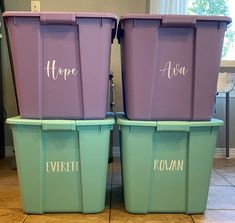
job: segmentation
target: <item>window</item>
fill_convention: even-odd
[[[224,46],[222,54],[222,60],[226,60],[228,63],[228,60],[233,60],[231,65],[230,61],[228,65],[234,67],[235,62],[235,0],[150,0],[150,13],[171,14],[184,14],[211,15],[230,16],[234,22],[229,25],[226,33],[225,34],[224,42]]]
[[[187,10],[188,14],[207,15],[214,15],[227,16],[231,17],[234,22],[229,25],[226,33],[225,34],[224,42],[224,46],[222,54],[222,60],[235,60],[235,1],[233,0],[189,0],[188,3],[188,8]]]

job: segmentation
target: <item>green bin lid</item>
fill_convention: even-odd
[[[21,116],[15,116],[17,117],[8,118],[6,121],[6,123],[16,125],[31,125],[38,126],[48,124],[53,125],[57,126],[56,125],[60,126],[65,125],[84,126],[99,125],[111,125],[115,123],[115,122],[114,118],[110,117],[106,118],[107,119],[95,120],[53,120],[55,119],[51,120],[47,119],[46,120],[34,119],[26,119],[19,117]]]
[[[218,119],[214,119],[214,118],[208,121],[143,121],[129,120],[123,117],[117,119],[117,124],[121,125],[132,126],[144,126],[148,127],[165,126],[181,126],[194,127],[213,126],[221,126],[225,123],[223,121]]]

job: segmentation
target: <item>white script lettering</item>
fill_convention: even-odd
[[[168,75],[166,76],[170,79],[171,79],[176,76],[179,75],[185,76],[187,74],[188,70],[183,66],[179,66],[181,65],[177,64],[174,66],[173,66],[171,61],[168,61],[164,67],[164,68],[159,70],[162,72],[162,76]]]
[[[64,80],[68,80],[67,79],[69,75],[73,75],[74,76],[78,74],[78,69],[74,68],[69,68],[57,67],[56,64],[56,60],[52,60],[52,63],[51,61],[47,61],[47,65],[44,69],[46,70],[47,76],[48,78],[52,77],[53,80],[55,80],[60,76],[62,76]]]

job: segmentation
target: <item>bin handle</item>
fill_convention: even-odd
[[[194,16],[187,16],[181,15],[183,16],[167,15],[163,15],[162,18],[162,26],[188,26],[186,27],[191,26],[195,26],[197,21],[197,18]]]
[[[40,13],[40,20],[42,24],[76,24],[76,14],[74,13],[53,13],[47,14],[49,13],[42,13],[44,12]]]
[[[158,123],[157,121],[156,131],[179,131],[188,132],[190,131],[190,127],[187,122],[183,122],[181,121],[177,122],[177,121],[173,123],[174,122],[170,122],[164,121],[163,122],[159,121]]]
[[[42,123],[42,129],[45,131],[50,131],[54,130],[59,131],[57,130],[66,131],[72,131],[76,130],[76,125],[74,120],[65,120],[67,121],[61,120],[43,120]]]

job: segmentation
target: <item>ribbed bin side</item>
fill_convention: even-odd
[[[81,62],[82,83],[83,89],[84,117],[85,119],[104,118],[106,115],[107,109],[108,87],[110,68],[111,42],[112,42],[111,35],[114,24],[112,20],[104,19],[96,19],[95,21],[89,20],[78,20],[79,29],[80,47],[80,54],[82,55]],[[92,27],[91,23],[95,23]]]
[[[79,133],[80,151],[80,157],[82,176],[81,181],[83,200],[83,213],[94,213],[99,212],[103,210],[105,205],[106,183],[108,163],[109,145],[110,127],[108,126],[102,127],[105,129],[100,129],[100,125],[96,127],[88,128],[86,127],[77,129]]]
[[[167,212],[178,213],[204,213],[206,206],[215,147],[219,127],[223,122],[219,120],[214,120],[210,122],[196,124],[191,122],[157,122],[144,126],[144,122],[128,121],[119,118],[118,122],[121,128],[121,153],[125,207],[128,212],[133,213]]]
[[[206,208],[208,193],[208,189],[210,184],[210,178],[213,162],[215,149],[216,147],[216,141],[218,133],[219,127],[198,127],[192,130],[190,136],[189,142],[190,142],[189,148],[190,148],[189,154],[188,173],[188,198],[187,213],[203,213]]]
[[[129,119],[136,120],[140,119],[147,120],[151,120],[152,101],[153,91],[153,87],[155,75],[155,66],[159,59],[156,55],[157,51],[158,43],[158,35],[157,35],[160,23],[160,21],[150,21],[144,22],[140,20],[133,22],[133,20],[127,20],[123,25],[123,39],[121,39],[122,72],[123,84],[124,87],[123,92],[124,101],[125,113]]]
[[[7,119],[12,128],[19,178],[22,202],[22,206],[25,213],[69,212],[97,213],[102,211],[105,205],[106,185],[109,145],[109,136],[114,120],[110,119],[104,123],[97,124],[97,122],[92,124],[78,124],[74,121],[57,123],[59,120],[46,121],[31,123],[23,122],[27,119],[22,119],[22,124],[19,123],[19,118]]]
[[[16,77],[16,85],[19,101],[20,115],[25,118],[38,118],[97,119],[101,119],[105,118],[108,93],[108,86],[111,46],[116,28],[116,19],[114,15],[98,14],[52,13],[36,13],[8,12],[4,14],[9,31],[10,40]]]
[[[128,126],[123,126],[125,127],[121,127],[121,136],[122,140],[121,144],[122,151],[121,151],[123,182],[124,195],[125,207],[128,212],[135,213],[148,213],[149,195],[149,191],[151,176],[151,163],[150,161],[152,157],[152,140],[154,129],[154,127],[140,127],[138,130],[138,127],[134,127],[130,130]]]
[[[187,198],[187,186],[186,182],[187,174],[187,132],[176,132],[168,131],[166,132],[157,132],[154,141],[154,146],[151,163],[152,163],[151,173],[150,177],[151,181],[151,186],[149,189],[149,208],[148,212],[187,212],[186,206]]]
[[[41,61],[40,38],[40,34],[38,30],[40,30],[40,24],[37,18],[33,18],[35,17],[29,19],[25,18],[19,18],[19,24],[16,18],[12,17],[7,19],[7,27],[9,32],[9,36],[13,59],[15,74],[16,88],[18,97],[20,114],[25,117],[41,117],[42,109],[42,95],[40,95],[42,82],[40,73],[41,69]],[[24,55],[21,54],[24,53]]]
[[[41,214],[44,212],[44,203],[45,203],[43,194],[44,194],[43,188],[44,184],[44,174],[45,168],[42,161],[44,155],[41,138],[42,137],[41,130],[40,126],[33,126],[30,128],[19,128],[16,126],[12,126],[12,130],[14,142],[14,146],[16,158],[17,167],[18,171],[20,190],[22,205],[24,212],[28,213],[32,213]]]
[[[216,92],[216,86],[219,70],[220,60],[224,35],[228,23],[232,21],[227,17],[200,16],[164,15],[128,15],[121,17],[119,24],[118,34],[121,50],[122,72],[124,92],[124,103],[125,113],[128,119],[134,120],[208,120],[212,117],[214,101]]]

